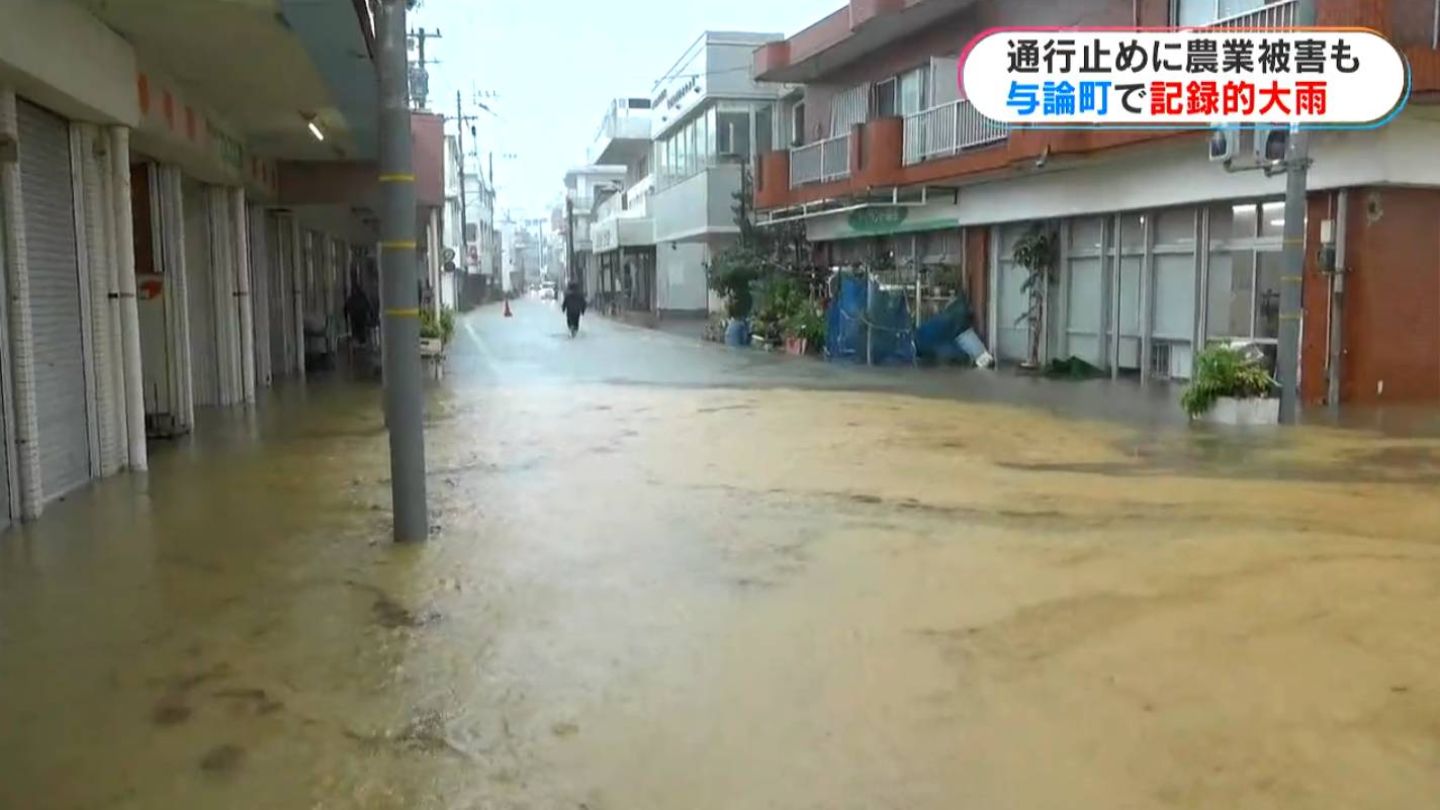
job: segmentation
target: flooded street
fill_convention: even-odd
[[[155,450],[150,476],[109,479],[52,508],[41,522],[0,536],[0,808],[406,808],[628,810],[1060,808],[1411,808],[1434,805],[1440,778],[1440,440],[1316,428],[1247,438],[1189,428],[1132,386],[1045,384],[950,371],[863,371],[709,346],[591,319],[573,342],[552,307],[524,302],[508,320],[492,307],[460,319],[447,377],[431,386],[428,434],[433,542],[407,548],[389,543],[387,448],[375,385],[334,381],[282,386],[254,413],[211,413],[194,440]],[[1100,421],[1055,417],[1068,398]]]

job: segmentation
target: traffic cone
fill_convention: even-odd
[[[504,308],[503,315],[506,319],[512,317],[512,312],[509,304],[509,300],[507,298],[504,303]]]

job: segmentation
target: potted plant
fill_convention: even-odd
[[[453,336],[454,322],[453,312],[445,309],[438,317],[428,309],[422,309],[420,316],[420,328],[421,350],[422,356],[437,356],[443,353],[444,347]]]
[[[777,347],[783,344],[786,337],[785,330],[787,321],[808,305],[807,296],[795,279],[782,272],[776,272],[769,275],[760,288],[760,296],[752,322],[752,328],[756,335],[768,345]]]
[[[1013,262],[1029,271],[1021,290],[1028,295],[1027,309],[1016,321],[1017,326],[1022,323],[1027,325],[1029,332],[1027,356],[1021,367],[1032,370],[1040,368],[1040,351],[1045,329],[1049,286],[1056,280],[1056,267],[1058,260],[1058,233],[1049,223],[1036,223],[1016,243],[1012,252]]]
[[[1196,356],[1193,378],[1182,395],[1181,405],[1190,417],[1221,424],[1242,425],[1277,424],[1279,415],[1279,400],[1274,397],[1279,385],[1257,361],[1238,348],[1224,345],[1213,345]]]
[[[729,321],[726,327],[726,343],[733,346],[746,345],[749,341],[749,329],[748,320],[754,305],[752,285],[760,276],[763,263],[760,258],[744,247],[737,246],[725,250],[716,255],[708,267],[709,286],[724,300]]]
[[[799,355],[807,354],[811,349],[823,345],[826,331],[824,321],[815,308],[807,303],[797,312],[791,315],[786,321],[784,330],[786,351],[790,354]]]

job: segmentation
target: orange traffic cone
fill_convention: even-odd
[[[503,316],[508,318],[512,317],[512,312],[507,298],[504,303],[504,307]]]

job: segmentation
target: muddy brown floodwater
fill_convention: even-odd
[[[190,443],[158,451],[149,477],[108,480],[56,507],[40,523],[0,536],[0,808],[413,808],[609,810],[1127,808],[1411,808],[1436,806],[1440,781],[1440,441],[1321,429],[1243,436],[1060,418],[1044,410],[856,387],[816,364],[736,359],[733,353],[589,321],[579,341],[566,343],[556,314],[528,304],[509,322],[487,312],[464,319],[449,378],[431,390],[429,441],[434,538],[423,546],[389,544],[385,440],[371,386],[336,382],[282,388],[254,414],[213,414]]]

